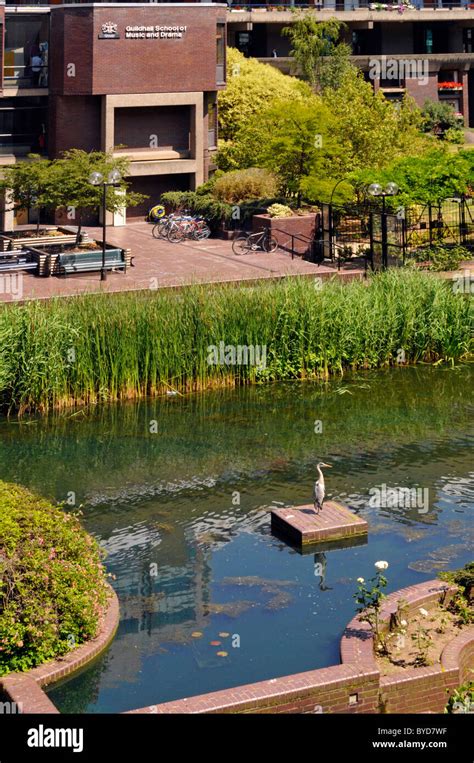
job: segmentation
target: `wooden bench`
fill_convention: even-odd
[[[0,272],[5,272],[29,270],[38,270],[38,263],[30,258],[31,256],[29,252],[21,251],[17,251],[5,253],[0,253]]]
[[[60,275],[64,275],[92,271],[100,271],[102,268],[102,251],[96,251],[92,252],[63,253],[58,256],[57,268]],[[123,250],[106,250],[105,257],[105,269],[109,270],[118,269],[123,269],[126,273],[127,263]]]

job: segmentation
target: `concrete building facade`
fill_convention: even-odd
[[[217,141],[217,91],[225,86],[226,6],[208,3],[143,4],[139,3],[73,4],[1,7],[4,29],[2,52],[4,59],[0,107],[0,163],[27,161],[27,153],[36,152],[54,159],[70,148],[107,151],[130,159],[129,181],[131,190],[148,196],[144,203],[127,211],[127,219],[141,218],[163,191],[193,189],[206,180],[212,167]],[[2,227],[9,229],[25,219],[6,211]]]

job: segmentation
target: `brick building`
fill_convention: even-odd
[[[142,205],[127,211],[127,219],[140,218],[165,190],[193,189],[207,179],[217,141],[216,92],[225,86],[225,52],[226,6],[214,3],[145,4],[139,3],[83,4],[0,6],[4,42],[0,106],[0,164],[25,161],[29,152],[41,153],[53,158],[72,146],[86,150],[106,150],[130,158],[130,189],[150,196]],[[28,219],[6,211],[3,222],[5,230]]]

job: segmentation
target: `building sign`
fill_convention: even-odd
[[[106,22],[101,25],[101,34],[99,34],[99,39],[119,39],[120,37],[117,30],[118,26],[115,22]]]
[[[127,26],[125,29],[125,38],[130,39],[179,39],[183,38],[187,30],[187,26],[169,26],[158,25],[154,26]]]
[[[187,32],[187,26],[176,26],[155,25],[151,26],[126,26],[124,32],[125,39],[182,39]],[[118,32],[118,25],[113,22],[107,22],[101,25],[101,34],[98,35],[99,39],[120,39]]]

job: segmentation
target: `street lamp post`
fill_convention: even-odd
[[[393,182],[388,182],[384,189],[379,183],[372,183],[368,188],[369,194],[375,197],[382,197],[382,203],[381,228],[382,246],[382,268],[385,269],[388,267],[388,232],[387,228],[386,201],[386,196],[395,196],[399,191],[398,185]]]
[[[106,223],[107,201],[107,187],[115,187],[119,185],[121,180],[121,175],[117,168],[108,173],[107,181],[105,180],[103,174],[97,171],[92,172],[89,177],[89,183],[94,186],[102,186],[102,265],[100,273],[100,280],[104,282],[107,278],[106,259]]]

